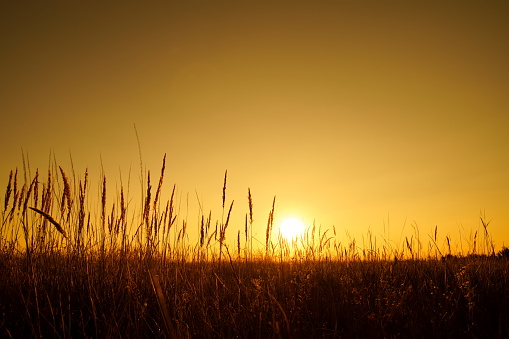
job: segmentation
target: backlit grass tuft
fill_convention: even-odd
[[[509,337],[509,286],[508,282],[509,262],[506,247],[496,255],[485,218],[481,219],[484,233],[479,236],[475,232],[467,253],[453,253],[447,236],[445,249],[439,246],[437,230],[424,241],[420,236],[405,238],[400,247],[385,245],[377,248],[375,236],[368,232],[366,248],[360,248],[354,238],[344,245],[337,239],[335,228],[323,231],[314,225],[299,239],[289,242],[273,231],[276,198],[269,212],[263,240],[253,237],[253,204],[251,189],[247,189],[245,224],[233,225],[230,217],[232,209],[243,204],[226,200],[227,172],[224,177],[221,220],[213,220],[211,212],[201,212],[198,225],[191,225],[177,211],[174,184],[166,200],[162,190],[165,172],[165,157],[157,183],[153,188],[149,171],[143,184],[143,194],[138,208],[134,208],[128,187],[120,185],[116,192],[108,191],[107,178],[101,174],[96,197],[91,191],[88,172],[70,175],[54,163],[43,180],[38,169],[33,177],[28,172],[11,171],[2,206],[0,236],[0,337],[158,337],[266,338],[273,337],[297,338],[334,337],[340,338],[433,337]]]

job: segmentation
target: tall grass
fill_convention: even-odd
[[[485,217],[481,218],[483,234],[474,233],[468,241],[469,249],[462,255],[453,252],[448,235],[441,246],[437,228],[426,238],[421,236],[417,227],[413,236],[405,237],[399,247],[385,241],[380,244],[369,230],[361,248],[354,238],[343,244],[338,238],[335,227],[324,230],[314,224],[297,240],[288,242],[274,229],[275,197],[268,215],[264,239],[255,239],[253,229],[253,199],[249,188],[247,193],[245,221],[243,225],[231,225],[231,214],[235,202],[227,200],[227,171],[223,180],[221,220],[212,221],[212,212],[204,212],[200,203],[199,225],[189,225],[188,220],[178,214],[174,184],[168,198],[164,198],[163,189],[167,156],[163,160],[157,184],[153,189],[149,170],[143,182],[139,208],[133,208],[128,186],[121,185],[112,195],[105,175],[101,174],[95,200],[91,191],[88,170],[81,175],[67,172],[51,161],[44,181],[38,169],[32,177],[29,170],[10,172],[2,206],[0,236],[0,337],[244,337],[248,338],[295,337],[381,338],[386,337],[509,337],[508,298],[509,294],[507,250],[496,255]],[[227,234],[236,234],[228,240]]]

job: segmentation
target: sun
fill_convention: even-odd
[[[281,235],[285,240],[290,241],[294,240],[303,234],[305,230],[305,224],[301,220],[297,218],[292,217],[284,219],[279,225],[279,228]]]

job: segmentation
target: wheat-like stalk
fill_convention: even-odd
[[[12,182],[12,179],[13,173],[11,169],[9,176],[8,184],[6,189],[4,201],[4,211],[6,210],[9,202],[10,197],[12,190],[11,186]]]
[[[266,231],[266,252],[268,255],[270,241],[271,229],[272,231],[274,213],[276,196],[274,196],[272,207],[272,208],[269,214]]]
[[[18,172],[17,167],[14,176],[13,193],[14,193],[13,198],[13,204],[11,212],[11,218],[13,217],[14,211],[19,195],[19,193],[17,187],[17,178]]]
[[[70,187],[68,178],[65,173],[61,166],[59,166],[64,185],[64,191],[62,195],[61,204],[60,208],[63,215],[64,213],[64,207],[67,206],[68,213],[67,215],[67,219],[68,221],[70,216],[72,205]]]
[[[224,210],[225,204],[226,191],[227,175],[227,170],[225,170],[224,181],[223,187],[222,202],[222,206]]]

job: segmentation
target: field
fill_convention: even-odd
[[[0,236],[0,336],[8,338],[40,337],[49,338],[81,337],[102,338],[115,337],[138,338],[142,337],[291,338],[448,338],[469,337],[486,338],[509,337],[508,249],[495,252],[483,218],[484,234],[478,238],[476,233],[468,253],[454,255],[438,246],[436,234],[430,235],[426,253],[421,239],[406,239],[403,248],[375,248],[359,249],[354,242],[343,245],[328,235],[333,232],[311,229],[299,243],[290,243],[272,235],[274,208],[269,213],[264,247],[255,249],[252,240],[252,200],[248,194],[245,227],[230,243],[226,237],[231,207],[225,200],[227,177],[225,172],[223,192],[223,219],[213,222],[209,214],[203,216],[194,242],[187,235],[191,226],[176,214],[173,192],[167,202],[160,196],[165,167],[164,160],[157,186],[152,187],[149,174],[144,185],[142,208],[135,212],[129,209],[127,194],[122,186],[114,193],[114,203],[107,203],[106,177],[102,176],[97,203],[89,196],[88,172],[81,177],[72,172],[70,177],[54,163],[43,180],[37,170],[33,176],[28,169],[11,171],[2,206]]]

